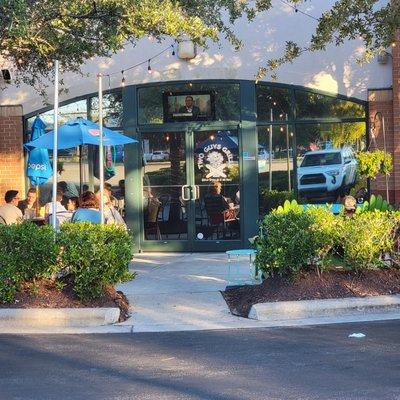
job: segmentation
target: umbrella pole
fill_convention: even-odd
[[[80,197],[82,194],[82,186],[83,178],[82,161],[82,145],[80,145],[79,148],[79,172],[80,180],[79,191]]]
[[[36,217],[39,217],[40,210],[39,201],[39,195],[40,197],[39,189],[39,185],[36,185],[35,190],[36,188],[36,204],[35,209]]]
[[[58,152],[58,92],[59,88],[58,84],[59,76],[58,78],[59,70],[59,61],[55,59],[55,77],[54,100],[54,124],[53,147],[53,178],[52,211],[52,226],[55,232],[56,228],[56,209],[57,209],[56,205],[57,199],[56,201],[57,195],[57,174]]]
[[[103,95],[102,88],[102,76],[100,72],[98,75],[98,89],[99,111],[99,129],[100,133],[99,137],[100,141],[99,146],[99,167],[100,189],[100,204],[101,224],[104,224],[104,205],[103,201],[104,189],[104,169],[103,154],[104,156],[103,149],[103,116],[102,99]]]

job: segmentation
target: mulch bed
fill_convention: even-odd
[[[125,295],[120,291],[116,291],[113,286],[107,287],[105,295],[95,300],[87,302],[83,302],[77,298],[73,290],[72,284],[68,279],[64,281],[66,285],[61,289],[57,289],[54,284],[54,281],[49,279],[41,279],[34,282],[28,282],[24,283],[20,291],[16,294],[14,303],[0,303],[0,308],[77,308],[100,307],[120,307],[120,313],[119,322],[123,322],[130,316],[129,311],[129,302]]]
[[[231,313],[238,316],[247,317],[252,305],[258,303],[284,301],[288,301],[341,298],[350,297],[360,297],[395,294],[400,294],[400,269],[387,269],[383,270],[368,270],[357,273],[341,270],[334,270],[325,272],[320,276],[314,271],[304,272],[295,282],[289,282],[281,277],[267,278],[262,284],[252,286],[248,285],[229,288],[221,292],[230,309]]]

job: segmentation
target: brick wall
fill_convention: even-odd
[[[377,90],[372,90],[368,92],[370,123],[372,127],[375,122],[376,127],[375,132],[377,147],[383,150],[383,127],[376,115],[380,112],[384,118],[385,124],[386,148],[388,152],[392,154],[394,166],[394,169],[389,179],[389,199],[391,203],[400,204],[400,29],[397,33],[395,44],[392,48],[392,69],[393,85],[391,89]],[[379,176],[376,180],[371,182],[371,191],[376,194],[381,194],[384,198],[386,195],[385,176]]]
[[[4,204],[4,195],[7,190],[14,189],[24,192],[24,172],[23,147],[23,131],[22,106],[0,106],[0,204]]]
[[[400,30],[398,30],[395,45],[392,49],[393,80],[393,126],[394,148],[394,167],[395,183],[396,203],[400,203]]]

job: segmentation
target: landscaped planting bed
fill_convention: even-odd
[[[380,198],[373,197],[370,203],[366,204],[352,215],[333,215],[328,207],[309,207],[305,209],[294,201],[285,203],[283,207],[278,207],[265,217],[261,226],[261,235],[255,239],[254,243],[257,250],[256,265],[262,272],[265,279],[261,285],[229,288],[222,293],[233,314],[247,316],[252,305],[265,302],[375,296],[400,293],[399,242],[400,213],[394,210]]]
[[[50,227],[39,227],[28,222],[18,225],[5,226],[0,224],[0,308],[39,308],[120,307],[120,321],[127,319],[129,305],[125,296],[114,289],[114,285],[133,279],[134,275],[129,272],[128,266],[132,257],[130,237],[123,227],[112,225],[95,225],[87,223],[64,224],[56,235]]]

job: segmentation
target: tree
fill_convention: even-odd
[[[222,21],[228,15],[231,23],[245,12],[251,19],[253,12],[246,3],[233,0],[202,1],[156,0],[0,0],[0,57],[16,66],[17,73],[16,84],[23,82],[40,89],[44,79],[52,76],[52,61],[58,58],[64,71],[79,72],[81,65],[88,59],[95,56],[108,57],[129,43],[135,43],[144,36],[152,36],[160,40],[165,37],[176,37],[185,34],[198,44],[205,45],[207,40],[218,41],[218,34],[223,34],[239,48],[240,42],[233,33],[229,25]]]
[[[94,56],[110,56],[129,42],[136,43],[140,38],[150,35],[160,40],[165,37],[177,37],[184,33],[201,45],[205,45],[207,40],[217,41],[221,34],[228,38],[237,49],[242,46],[240,39],[234,34],[233,25],[236,20],[244,15],[251,21],[258,13],[270,10],[272,6],[272,0],[249,1],[245,0],[64,0],[0,0],[0,57],[13,63],[17,70],[16,83],[25,82],[38,88],[45,78],[51,77],[52,71],[51,62],[56,59],[60,61],[64,70],[78,72],[84,61]],[[282,57],[266,61],[266,66],[260,68],[258,76],[273,75],[282,63],[291,62],[303,52],[323,50],[331,43],[338,45],[349,39],[361,38],[366,48],[365,59],[371,58],[375,53],[388,48],[393,41],[400,21],[400,0],[395,0],[381,7],[379,0],[337,0],[331,9],[318,18],[318,25],[308,48],[302,48],[294,42],[286,42],[286,49]],[[310,0],[280,0],[295,9]]]
[[[365,54],[357,61],[361,63],[370,61],[375,55],[387,50],[390,46],[394,45],[396,32],[400,27],[400,0],[388,0],[385,5],[381,0],[337,0],[331,8],[320,16],[310,16],[318,21],[315,32],[312,36],[308,47],[302,47],[291,41],[286,42],[284,53],[281,57],[267,60],[266,65],[259,68],[257,78],[260,79],[266,75],[276,76],[276,72],[281,65],[293,61],[303,53],[325,50],[330,43],[339,46],[348,40],[360,39],[365,47]],[[282,2],[292,7],[295,12],[299,11],[299,6],[304,3],[310,2],[310,0],[282,0]],[[270,0],[264,2],[271,4]]]

